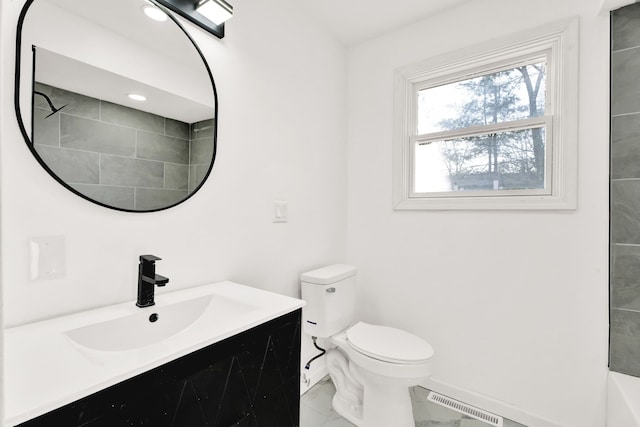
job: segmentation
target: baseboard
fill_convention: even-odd
[[[468,404],[493,413],[525,425],[533,427],[569,427],[556,421],[550,420],[504,402],[492,398],[439,380],[435,378],[429,378],[420,385],[424,387]],[[300,394],[303,394],[328,375],[328,372],[324,358],[318,358],[311,366],[309,370],[301,368],[301,377]]]
[[[325,362],[324,357],[317,359],[311,366],[309,370],[305,369],[303,365],[301,369],[300,390],[300,394],[303,394],[320,381],[325,377],[328,373]]]
[[[461,401],[468,404],[493,413],[528,426],[543,427],[568,427],[555,421],[544,418],[504,402],[492,398],[439,380],[435,378],[429,378],[420,385],[428,389]]]

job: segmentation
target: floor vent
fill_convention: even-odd
[[[445,396],[431,391],[428,396],[428,400],[456,411],[478,420],[482,421],[494,426],[499,427],[503,427],[503,418],[494,414],[482,410]]]

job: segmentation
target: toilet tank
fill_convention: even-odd
[[[301,288],[302,298],[307,303],[303,308],[303,330],[306,334],[322,338],[327,338],[347,328],[353,321],[355,305],[355,290],[356,268],[349,265],[335,264],[301,274]]]

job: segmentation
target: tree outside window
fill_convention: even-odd
[[[464,191],[483,191],[545,188],[545,123],[542,119],[545,113],[546,62],[542,59],[460,81],[432,87],[417,88],[417,112],[414,161],[414,188],[417,193]]]

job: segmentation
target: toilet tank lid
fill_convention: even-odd
[[[301,281],[314,284],[324,285],[331,284],[355,275],[358,270],[353,266],[342,264],[334,264],[304,273],[301,274]]]

